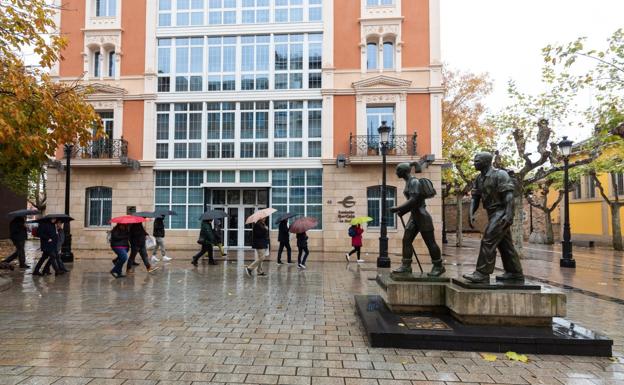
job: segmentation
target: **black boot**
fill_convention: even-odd
[[[440,276],[446,272],[446,270],[441,260],[436,260],[438,261],[433,261],[433,265],[432,269],[427,275],[431,277],[436,277]]]

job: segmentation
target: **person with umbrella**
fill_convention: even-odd
[[[127,274],[132,273],[134,268],[136,255],[139,254],[148,272],[152,272],[156,270],[156,267],[152,267],[148,259],[148,255],[146,247],[146,238],[148,235],[142,223],[134,223],[129,226],[130,253],[126,269]]]
[[[298,251],[298,269],[306,269],[306,261],[309,254],[308,245],[308,237],[306,233],[309,230],[316,227],[318,225],[318,221],[316,218],[308,217],[302,217],[293,222],[289,228],[289,232],[296,234]]]
[[[37,214],[39,212],[35,210],[19,210],[9,213],[9,216],[14,218],[9,222],[9,228],[10,238],[15,248],[15,252],[14,252],[3,260],[2,263],[8,264],[12,262],[13,260],[18,259],[19,263],[19,268],[26,269],[30,267],[26,262],[25,250],[24,249],[27,238],[27,231],[25,217],[27,215]]]
[[[292,258],[292,252],[291,247],[289,241],[289,236],[288,219],[295,216],[294,214],[286,213],[278,218],[277,222],[279,223],[278,239],[279,245],[277,256],[277,264],[282,266],[281,257],[284,247],[287,251],[287,263],[290,264],[292,263],[291,256]]]
[[[222,257],[228,256],[227,255],[224,250],[224,244],[223,246],[224,238],[224,231],[222,225],[222,223],[220,219],[215,219],[214,224],[214,230],[216,241],[216,245]]]
[[[51,266],[55,269],[55,275],[61,275],[65,273],[59,269],[57,262],[57,251],[58,235],[55,224],[57,222],[57,218],[48,216],[39,220],[38,233],[40,240],[40,246],[42,253],[42,255],[35,267],[32,275],[37,276],[45,275],[40,270],[44,263],[49,257]]]
[[[363,263],[364,261],[361,257],[361,248],[363,245],[363,239],[362,235],[364,231],[361,224],[373,219],[369,217],[359,217],[355,218],[351,221],[351,226],[348,231],[351,241],[353,249],[349,252],[345,254],[347,262],[350,262],[350,256],[355,253],[357,253],[357,263]]]
[[[212,227],[212,219],[205,219],[202,220],[199,238],[197,242],[201,245],[201,250],[197,254],[192,257],[192,264],[197,267],[199,258],[206,253],[208,253],[209,263],[211,265],[218,265],[214,259],[213,254],[213,246],[216,241],[216,237],[214,231]]]
[[[57,254],[56,262],[60,270],[64,272],[70,272],[65,266],[62,260],[60,257],[63,245],[65,241],[65,234],[63,228],[64,224],[62,220],[58,219],[55,225],[58,237],[57,244],[56,256]],[[50,268],[52,259],[48,259],[42,270],[43,275],[47,275],[50,274]]]
[[[126,215],[117,217],[111,219],[110,222],[116,224],[111,231],[110,236],[110,242],[111,248],[115,253],[117,257],[113,260],[114,266],[110,273],[113,277],[118,278],[125,277],[122,272],[123,266],[128,259],[129,241],[130,235],[128,225],[145,222],[147,219],[143,217],[132,215]]]
[[[153,263],[160,261],[157,256],[157,251],[160,250],[161,254],[162,260],[166,262],[171,261],[171,258],[166,255],[166,250],[164,242],[165,232],[164,220],[166,213],[157,211],[155,217],[153,228],[153,234],[155,241],[156,245],[153,250],[151,260]]]
[[[264,276],[267,274],[263,271],[262,264],[269,245],[269,230],[266,221],[266,217],[262,217],[255,222],[252,229],[252,247],[255,251],[255,259],[253,263],[245,267],[246,274],[251,277],[254,270],[257,270],[257,276]]]

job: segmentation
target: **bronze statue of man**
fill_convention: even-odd
[[[484,283],[489,282],[489,276],[494,270],[496,258],[496,249],[500,252],[505,273],[495,278],[500,281],[523,281],[524,277],[519,257],[514,247],[510,228],[513,222],[514,210],[514,194],[515,186],[509,174],[504,170],[497,169],[492,166],[493,157],[491,153],[481,152],[474,157],[474,166],[480,173],[475,182],[472,197],[470,213],[470,225],[473,226],[476,212],[481,202],[488,215],[488,223],[482,238],[475,273],[462,275],[466,279],[475,283]]]
[[[432,218],[426,209],[425,198],[422,191],[419,179],[409,174],[413,166],[417,173],[421,171],[421,167],[419,163],[400,163],[396,169],[396,175],[400,178],[406,181],[404,192],[407,201],[400,206],[390,208],[391,212],[402,216],[408,212],[412,212],[410,218],[405,228],[402,244],[402,265],[393,271],[395,273],[412,273],[411,264],[414,251],[413,242],[418,233],[420,232],[431,257],[433,268],[428,274],[430,276],[440,276],[446,271],[442,261],[440,249],[435,240],[433,223]]]

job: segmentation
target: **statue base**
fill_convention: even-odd
[[[384,347],[481,351],[506,351],[511,350],[526,353],[560,354],[610,356],[613,342],[605,336],[578,327],[562,318],[566,313],[566,297],[564,293],[528,282],[473,284],[450,278],[402,274],[398,278],[388,273],[377,274],[376,280],[380,288],[380,295],[370,296],[356,296],[356,307],[367,332],[371,346]]]

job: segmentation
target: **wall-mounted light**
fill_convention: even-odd
[[[337,168],[345,168],[347,163],[347,159],[345,155],[343,154],[338,154],[336,160],[336,164]]]

